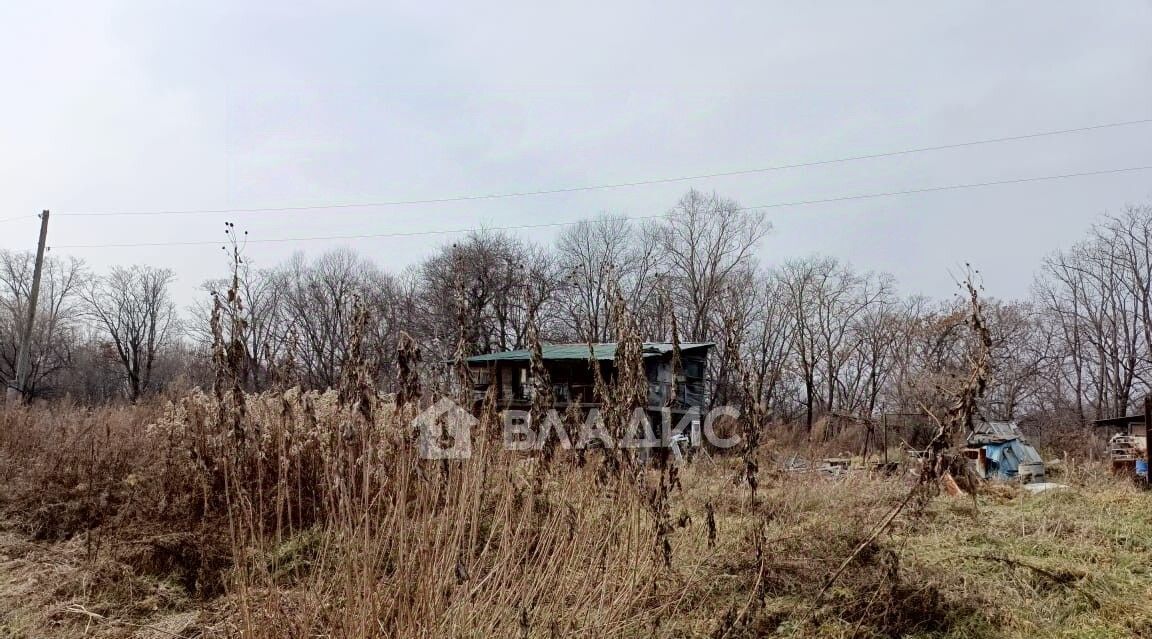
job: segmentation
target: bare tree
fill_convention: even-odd
[[[779,390],[791,366],[792,343],[794,332],[790,303],[779,271],[758,272],[746,268],[740,275],[732,278],[721,299],[720,313],[725,331],[737,332],[737,338],[721,345],[722,351],[716,359],[716,391],[714,400],[727,402],[743,393],[752,395],[749,399],[761,403],[769,413],[779,413]],[[723,352],[725,347],[736,347],[748,380],[736,379],[737,371],[730,370],[730,363],[735,361],[735,355]]]
[[[362,347],[376,355],[377,372],[381,374],[384,363],[381,359],[383,337],[390,334],[394,327],[387,325],[388,315],[385,309],[391,305],[396,293],[394,279],[383,272],[371,262],[347,249],[337,249],[324,254],[310,263],[302,254],[298,254],[269,277],[268,285],[277,290],[276,301],[280,307],[276,316],[278,329],[266,328],[271,334],[262,339],[274,340],[278,344],[264,349],[292,349],[289,354],[297,367],[303,384],[315,388],[335,388],[340,380],[353,335],[354,308],[358,302],[369,314],[369,329],[377,338]],[[292,332],[293,339],[288,339],[287,332]]]
[[[610,319],[617,290],[643,339],[670,339],[673,317],[683,340],[722,343],[709,368],[716,400],[752,401],[767,414],[811,422],[823,411],[844,411],[863,416],[928,409],[950,377],[966,370],[968,303],[897,298],[890,276],[857,271],[832,257],[810,257],[764,270],[755,260],[756,245],[771,228],[764,217],[720,196],[693,190],[684,195],[662,220],[639,225],[607,215],[565,228],[551,248],[503,232],[472,233],[395,277],[348,249],[332,251],[310,261],[299,255],[276,268],[261,270],[242,264],[237,289],[244,302],[239,320],[247,353],[245,389],[265,389],[275,364],[291,362],[294,380],[319,389],[338,384],[349,349],[355,307],[369,320],[357,323],[363,351],[371,357],[382,385],[400,330],[414,335],[428,352],[453,353],[461,337],[471,353],[525,348],[532,321],[541,341],[609,341],[615,336]],[[1065,424],[1127,412],[1152,385],[1152,206],[1133,206],[1094,225],[1085,239],[1046,258],[1028,301],[986,301],[984,316],[992,343],[989,388],[980,408],[988,418],[1014,419],[1058,413]],[[179,376],[206,379],[207,305],[192,307],[188,344],[176,338],[177,319],[169,297],[172,272],[145,267],[119,268],[93,280],[80,261],[48,258],[41,305],[33,329],[31,385],[35,394],[71,393],[97,402],[123,391],[133,400]],[[0,375],[11,376],[31,278],[32,255],[0,251]],[[228,288],[215,281],[204,284],[208,292]]]
[[[658,263],[655,236],[651,227],[635,227],[628,220],[619,217],[601,216],[566,228],[558,237],[556,248],[560,274],[557,304],[561,325],[571,340],[580,341],[604,342],[612,339],[613,330],[609,319],[612,303],[609,291],[618,286],[630,310],[644,323],[650,314],[643,312],[654,298],[653,282]],[[655,327],[643,326],[645,333]]]
[[[238,326],[242,331],[240,338],[244,343],[247,361],[243,369],[247,378],[242,381],[246,389],[257,392],[266,388],[272,370],[284,355],[286,324],[283,317],[285,288],[282,281],[273,270],[254,268],[243,260],[237,267],[237,291],[243,302],[238,311],[242,314],[239,322],[233,323],[231,315],[237,308],[229,304],[221,307],[225,326]],[[186,326],[187,334],[204,354],[210,353],[212,336],[209,322],[213,304],[209,296],[223,294],[231,284],[230,279],[212,279],[201,285],[205,295],[196,301],[189,310],[190,320]]]
[[[901,342],[906,339],[910,318],[908,314],[911,307],[885,297],[881,297],[864,309],[852,324],[852,350],[849,360],[847,374],[843,376],[841,395],[845,398],[845,404],[851,412],[868,417],[874,417],[883,397],[893,378]]]
[[[988,418],[1011,420],[1018,418],[1022,411],[1038,412],[1043,409],[1043,392],[1056,393],[1058,389],[1046,383],[1044,376],[1053,354],[1051,336],[1044,332],[1040,315],[1030,303],[1006,302],[990,299],[984,302],[984,311],[992,342],[992,368],[986,402]]]
[[[807,427],[811,428],[817,410],[830,411],[839,408],[853,411],[864,407],[856,401],[862,397],[869,397],[868,405],[872,407],[880,392],[874,386],[863,394],[855,386],[863,375],[871,375],[869,367],[885,365],[885,349],[892,347],[892,340],[885,335],[882,309],[891,303],[892,283],[890,276],[857,273],[834,258],[815,257],[787,262],[781,269],[782,291],[788,295],[795,334],[793,345],[797,369],[803,385]],[[869,385],[879,385],[879,379],[868,379]]]
[[[88,311],[102,329],[122,366],[126,382],[128,398],[134,402],[152,388],[153,370],[159,350],[170,338],[176,323],[176,312],[168,291],[175,277],[171,270],[144,266],[114,267],[108,275],[97,279],[82,293]]]
[[[718,317],[716,305],[729,279],[741,268],[750,265],[754,248],[772,227],[762,213],[742,209],[736,201],[691,189],[669,212],[665,222],[657,227],[659,245],[666,268],[667,284],[682,310],[681,326],[688,341],[704,341],[710,339]]]
[[[32,332],[30,366],[26,392],[34,396],[51,392],[62,372],[72,366],[82,327],[79,292],[90,278],[83,262],[75,258],[56,259],[49,257],[45,259],[40,298]],[[0,250],[0,379],[10,379],[13,375],[23,326],[26,321],[28,299],[35,257],[32,252],[18,253]]]
[[[1149,287],[1152,279],[1147,248],[1152,238],[1152,207],[1131,208],[1122,216],[1110,218],[1094,227],[1088,239],[1065,251],[1057,252],[1046,260],[1035,286],[1038,308],[1052,319],[1045,324],[1057,330],[1062,343],[1064,375],[1070,380],[1078,414],[1085,415],[1090,408],[1096,418],[1122,414],[1132,407],[1139,390],[1148,387],[1150,371],[1149,338],[1152,333],[1152,320],[1147,317],[1150,300]]]
[[[549,339],[554,331],[548,326],[554,319],[553,309],[547,307],[554,298],[561,279],[553,257],[543,250],[504,233],[479,232],[470,234],[462,241],[442,247],[440,251],[421,265],[419,278],[423,330],[418,333],[447,352],[453,349],[462,328],[467,349],[473,353],[525,348],[530,304],[534,305],[543,339]]]

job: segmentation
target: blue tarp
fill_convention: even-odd
[[[1002,444],[989,444],[985,446],[986,455],[988,460],[999,465],[1003,456],[1003,452],[1007,445],[1006,442]]]
[[[982,449],[984,461],[982,469],[976,461],[978,473],[987,479],[1009,479],[1022,475],[1030,479],[1042,478],[1044,474],[1044,464],[1036,450],[1024,440],[1018,427],[1014,422],[980,422],[975,425],[967,440],[969,449]]]
[[[987,475],[1005,478],[1015,477],[1019,472],[1019,468],[1022,463],[1027,464],[1037,463],[1041,461],[1034,448],[1015,439],[1009,441],[985,444],[984,448],[987,460]]]

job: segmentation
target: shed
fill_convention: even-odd
[[[1145,399],[1146,413],[1096,420],[1094,426],[1110,428],[1114,431],[1107,444],[1113,472],[1119,474],[1134,474],[1148,479],[1149,462],[1152,461],[1152,452],[1148,445],[1148,400]]]
[[[976,424],[967,439],[967,444],[964,453],[975,473],[981,478],[1004,480],[1019,478],[1026,482],[1043,481],[1045,474],[1045,469],[1043,461],[1036,449],[1027,442],[1015,422],[1001,421],[1003,422],[980,422]]]

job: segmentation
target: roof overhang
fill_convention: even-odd
[[[1133,424],[1143,424],[1146,420],[1145,414],[1140,414],[1097,420],[1092,422],[1095,427],[1121,427]]]
[[[616,343],[600,343],[591,345],[591,349],[587,343],[576,344],[549,344],[541,347],[543,361],[587,361],[591,358],[601,361],[611,361],[615,359],[616,351]],[[474,364],[502,362],[529,362],[532,356],[530,350],[524,349],[477,355],[466,359],[467,363]],[[671,343],[659,343],[647,342],[643,344],[641,356],[645,358],[664,356],[670,354],[674,348]],[[691,342],[679,344],[681,353],[710,349],[716,345],[712,342]]]

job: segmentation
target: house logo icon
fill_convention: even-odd
[[[418,415],[413,421],[413,427],[418,431],[418,447],[420,456],[425,459],[465,459],[471,457],[471,428],[478,421],[471,413],[448,398],[443,398]]]

